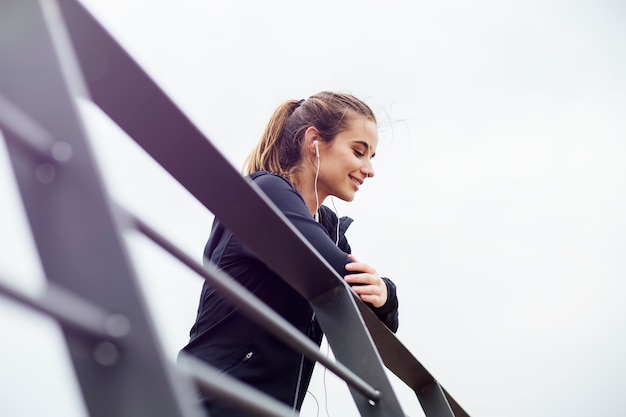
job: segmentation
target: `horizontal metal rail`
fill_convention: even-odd
[[[55,138],[45,129],[15,104],[0,92],[0,129],[7,131],[11,131],[18,140],[17,143],[30,152],[36,154],[42,158],[51,158],[51,150],[55,142]]]
[[[130,324],[127,318],[119,314],[112,314],[105,311],[100,307],[52,283],[46,284],[46,290],[41,297],[34,297],[14,289],[0,281],[0,293],[20,304],[52,318],[82,335],[105,341],[115,342],[119,338],[127,335],[130,330]]]
[[[66,162],[72,157],[72,146],[67,142],[62,140],[58,140],[25,112],[1,93],[0,94],[0,129],[13,134],[5,135],[5,138],[14,142],[17,147],[28,153],[34,155],[41,160],[53,163]]]
[[[228,275],[210,263],[204,266],[194,260],[159,233],[140,219],[124,209],[120,208],[135,226],[138,230],[181,262],[209,282],[221,296],[235,306],[250,319],[256,322],[295,350],[302,353],[308,358],[318,362],[376,404],[380,399],[380,392],[374,388],[341,363],[333,361],[320,352],[319,347],[282,317]]]
[[[209,366],[204,362],[188,354],[181,354],[179,358],[179,365],[176,367],[195,380],[201,387],[205,389],[216,399],[231,406],[236,409],[249,412],[256,416],[271,417],[294,417],[294,411],[282,403],[243,383]]]

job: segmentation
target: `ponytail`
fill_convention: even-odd
[[[267,171],[276,173],[287,178],[290,176],[289,170],[299,160],[300,152],[299,147],[294,147],[290,142],[286,133],[286,127],[289,117],[298,107],[302,101],[290,100],[284,103],[277,108],[271,117],[256,147],[248,157],[245,164],[245,173],[250,174],[259,171]]]

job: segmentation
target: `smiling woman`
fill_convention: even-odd
[[[388,278],[383,278],[368,264],[358,261],[353,255],[344,234],[352,220],[346,217],[340,219],[328,208],[320,204],[330,195],[351,202],[365,179],[374,175],[371,161],[378,143],[376,120],[371,108],[352,95],[323,92],[304,100],[286,102],[275,111],[259,143],[248,159],[247,174],[263,191],[346,282],[393,332],[398,329],[398,305],[395,286]],[[295,410],[300,410],[310,381],[314,363],[290,348],[242,315],[219,296],[210,285],[205,283],[201,296],[196,321],[191,330],[189,343],[183,350],[291,406]],[[216,220],[205,248],[205,261],[217,265],[319,345],[323,335],[308,302],[271,270]],[[212,416],[239,416],[239,411],[225,408],[201,392],[200,400]]]

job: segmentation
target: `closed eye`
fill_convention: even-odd
[[[353,150],[356,156],[360,158],[368,156],[371,151],[371,147],[368,143],[364,141],[359,140],[354,142],[354,146]],[[374,157],[376,153],[372,153],[369,157],[370,159]]]

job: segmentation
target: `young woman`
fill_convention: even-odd
[[[370,108],[352,95],[322,92],[305,100],[284,102],[273,114],[260,141],[248,160],[247,173],[306,238],[394,333],[398,326],[398,305],[395,286],[389,279],[380,277],[374,268],[354,258],[344,234],[352,220],[345,217],[340,219],[328,208],[320,204],[330,195],[350,202],[366,179],[375,176],[371,161],[375,154],[378,142],[376,119]],[[221,298],[205,283],[202,292],[196,321],[191,330],[189,343],[184,350],[296,409],[300,409],[315,365],[249,320]],[[217,265],[319,345],[323,335],[308,302],[266,266],[216,219],[204,252],[205,260]],[[212,417],[243,415],[210,400],[208,395],[203,398],[203,404]]]

